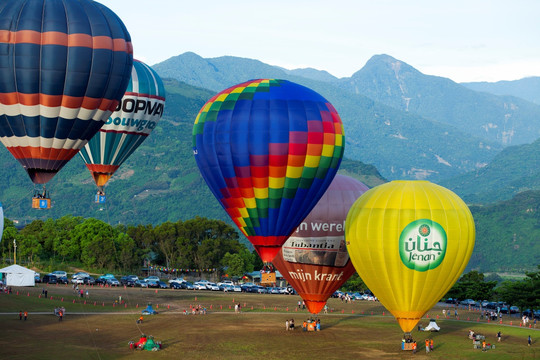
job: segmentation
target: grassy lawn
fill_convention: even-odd
[[[427,356],[420,343],[417,354],[400,350],[402,332],[392,316],[377,302],[359,301],[347,304],[337,299],[329,299],[329,314],[320,314],[322,332],[285,331],[285,319],[294,318],[297,328],[309,315],[307,311],[297,308],[298,296],[258,294],[225,293],[201,291],[136,289],[89,287],[89,299],[76,297],[70,285],[48,286],[48,298],[39,298],[42,288],[14,288],[14,294],[0,294],[0,322],[5,335],[0,338],[0,359],[117,359],[121,358],[186,359],[297,359],[312,357],[319,359],[401,359],[420,358],[449,359],[532,359],[540,357],[540,332],[515,326],[517,318],[513,319],[513,326],[509,326],[510,319],[504,319],[504,325],[476,321],[479,313],[460,310],[461,319],[439,319],[440,333],[413,332],[413,337],[421,343],[427,337],[434,338],[435,350]],[[129,341],[138,339],[141,333],[152,335],[164,344],[160,352],[134,351],[128,348]],[[467,336],[469,328],[486,336],[487,342],[496,344],[496,348],[483,353],[474,349]],[[149,301],[160,314],[145,317],[143,324],[136,324],[136,320]],[[184,315],[184,310],[189,311],[191,306],[200,304],[208,309],[208,315]],[[66,307],[66,316],[61,323],[52,313],[56,306]],[[28,321],[19,321],[18,310],[29,311]],[[242,314],[234,314],[234,303],[241,303]],[[500,330],[503,335],[502,343],[496,343],[496,333]],[[526,341],[529,334],[533,337],[533,347],[528,347]],[[442,314],[442,308],[434,308],[431,315]],[[421,324],[427,325],[430,320],[424,319]]]

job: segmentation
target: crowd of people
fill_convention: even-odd
[[[302,330],[305,331],[320,331],[321,329],[320,319],[316,319],[316,320],[312,318],[307,318],[302,324]]]
[[[183,315],[190,315],[188,314],[196,315],[203,314],[203,315],[207,313],[207,308],[199,304],[197,305],[190,305],[190,310],[184,309],[183,313],[185,314]]]

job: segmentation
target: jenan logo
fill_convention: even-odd
[[[446,253],[447,243],[447,236],[445,231],[441,225],[429,219],[421,219],[413,222],[406,226],[402,232],[399,239],[399,247],[400,257],[405,266],[411,269],[423,272],[438,267],[444,258]]]

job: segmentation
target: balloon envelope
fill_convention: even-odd
[[[4,225],[4,218],[2,205],[0,202],[0,242],[2,239],[2,237]]]
[[[345,220],[348,212],[353,203],[365,192],[369,189],[366,185],[350,177],[338,174],[334,179],[325,193],[314,208],[284,244],[272,262],[285,278],[305,301],[309,311],[314,314],[320,312],[328,299],[355,271],[346,249],[345,240]]]
[[[25,169],[34,183],[45,184],[69,161],[100,128],[121,99],[128,82],[132,65],[132,50],[130,36],[120,19],[110,10],[101,4],[88,0],[10,0],[0,2],[0,140]]]
[[[203,177],[215,196],[238,227],[254,246],[264,262],[270,262],[288,237],[316,204],[334,177],[341,161],[344,145],[342,122],[333,106],[319,94],[303,86],[285,80],[257,79],[234,86],[217,94],[205,104],[197,116],[193,130],[193,148],[196,161]]]
[[[475,228],[473,218],[466,204],[455,194],[447,189],[427,181],[393,181],[371,189],[355,202],[348,214],[346,222],[346,232],[347,248],[352,261],[358,273],[369,288],[380,301],[395,317],[404,332],[410,332],[422,316],[436,304],[448,291],[457,280],[465,268],[472,253],[475,241]]]
[[[142,62],[135,60],[132,69],[131,78],[123,98],[99,132],[81,149],[80,153],[92,175],[97,186],[102,188],[114,173],[122,164],[150,134],[163,114],[165,99],[165,92],[162,80],[152,68]]]

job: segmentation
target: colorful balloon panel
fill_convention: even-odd
[[[0,2],[0,140],[25,169],[34,183],[45,184],[69,161],[102,126],[103,122],[116,107],[126,88],[132,65],[132,48],[130,36],[121,20],[110,10],[101,4],[88,0],[11,0]]]
[[[350,177],[338,174],[334,179],[325,193],[313,209],[284,244],[272,262],[284,277],[294,288],[305,302],[310,312],[316,314],[322,310],[327,300],[342,284],[346,282],[355,271],[346,249],[345,238],[345,219],[350,208],[357,199],[369,189],[366,185]]]
[[[473,250],[475,239],[475,227],[473,218],[468,207],[456,194],[445,188],[427,181],[395,181],[374,187],[356,201],[349,212],[346,222],[346,232],[347,248],[357,272],[381,303],[394,315],[404,332],[411,332],[421,317],[441,299],[458,279],[467,265]]]
[[[284,80],[258,79],[234,86],[217,94],[204,105],[196,118],[193,130],[193,148],[196,161],[203,177],[215,196],[241,231],[255,247],[264,262],[270,262],[288,237],[316,204],[334,177],[340,164],[344,148],[343,127],[339,115],[329,102],[317,93],[303,86]]]
[[[162,80],[152,68],[142,62],[135,60],[133,66],[129,83],[123,98],[101,129],[85,146],[80,152],[98,187],[104,186],[113,174],[150,134],[155,127],[163,114],[165,101],[165,91]]]

